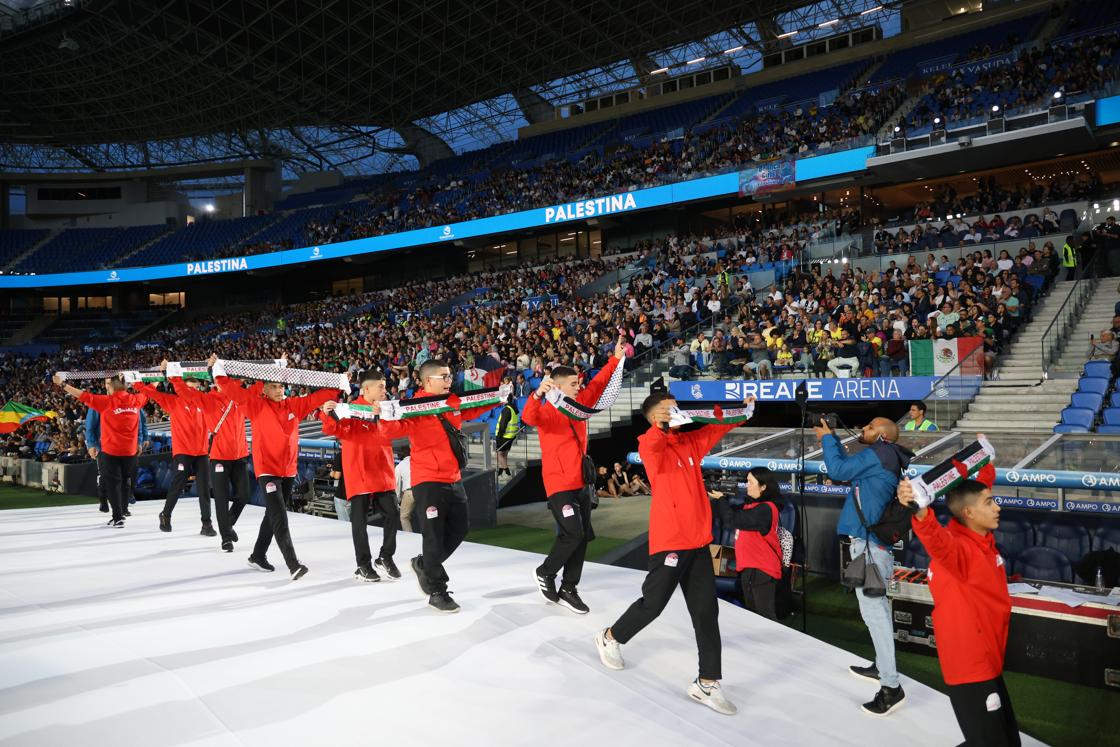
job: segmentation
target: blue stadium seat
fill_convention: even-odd
[[[1090,392],[1077,392],[1071,395],[1070,407],[1075,408],[1090,409],[1094,414],[1098,413],[1103,405],[1104,399],[1103,395]]]
[[[1116,391],[1111,394],[1109,400],[1109,407],[1120,407],[1120,391]]]
[[[1112,379],[1111,368],[1111,364],[1107,361],[1090,361],[1085,364],[1084,370],[1082,375],[1087,378],[1097,378]]]
[[[1000,549],[1006,560],[1013,560],[1025,549],[1035,545],[1034,531],[1030,523],[1026,520],[1009,517],[1001,517],[999,526],[994,533],[997,545]]]
[[[1094,533],[1093,540],[1093,550],[1099,550],[1112,549],[1120,553],[1120,526],[1109,526],[1100,528]]]
[[[1095,414],[1093,410],[1085,408],[1067,407],[1062,410],[1061,417],[1061,424],[1083,428],[1087,431],[1091,428]]]
[[[911,538],[904,553],[903,564],[911,568],[924,569],[929,567],[930,556],[915,533]]]
[[[1028,579],[1072,583],[1072,570],[1069,560],[1061,552],[1049,547],[1036,546],[1024,550],[1015,561],[1014,568],[1015,572]]]
[[[1110,407],[1103,410],[1102,417],[1102,421],[1105,425],[1116,426],[1120,426],[1120,407]]]
[[[1096,378],[1088,378],[1082,377],[1079,381],[1078,392],[1090,392],[1099,394],[1103,396],[1108,392],[1110,381],[1106,379]]]
[[[1120,434],[1120,425],[1101,425],[1097,427],[1096,432],[1101,434],[1112,435]],[[1065,431],[1059,431],[1055,430],[1054,432],[1067,432]]]
[[[1091,548],[1090,536],[1086,528],[1082,525],[1066,521],[1044,520],[1038,526],[1038,545],[1054,549],[1062,553],[1072,564],[1076,564]]]

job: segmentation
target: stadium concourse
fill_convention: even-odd
[[[996,3],[755,0],[739,3],[388,3],[8,0],[0,3],[0,510],[0,691],[0,744],[558,744],[578,740],[625,745],[769,744],[1108,745],[1120,731],[1119,688],[1120,525],[1120,4],[1110,0]]]

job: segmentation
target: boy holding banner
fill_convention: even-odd
[[[917,510],[912,520],[912,528],[930,554],[929,585],[934,602],[933,617],[939,662],[957,720],[968,746],[1000,747],[1020,744],[1020,737],[1012,705],[1002,675],[1011,609],[1006,568],[992,533],[999,525],[1000,508],[991,495],[995,475],[990,444],[981,435],[978,441],[915,480],[900,483],[897,500]],[[952,519],[944,527],[928,507],[936,497],[945,494]]]
[[[265,556],[274,536],[293,580],[301,579],[309,570],[296,556],[288,528],[287,505],[291,498],[298,458],[299,422],[324,403],[336,397],[339,389],[349,390],[349,375],[285,369],[279,366],[262,366],[230,361],[214,360],[212,367],[214,381],[218,388],[239,406],[251,422],[253,435],[252,449],[253,463],[261,490],[266,502],[266,510],[253,551],[248,560],[250,565],[262,571],[270,572],[275,570]],[[299,397],[286,397],[284,385],[281,381],[322,388],[310,395]],[[265,381],[258,394],[245,389],[226,375],[228,369],[231,374]]]
[[[610,360],[586,386],[582,386],[575,369],[560,365],[543,381],[525,405],[523,419],[526,424],[537,427],[542,457],[542,475],[549,507],[560,530],[548,555],[533,574],[545,602],[560,605],[578,614],[586,614],[589,610],[578,595],[577,587],[581,577],[588,542],[594,538],[590,517],[592,507],[589,487],[595,483],[594,466],[587,455],[588,445],[587,419],[610,406],[620,391],[626,348],[624,341],[619,339]],[[556,576],[563,569],[563,579],[560,588],[556,589]]]
[[[445,361],[430,358],[421,365],[418,377],[421,388],[411,400],[381,402],[379,432],[387,441],[407,437],[411,446],[411,484],[422,522],[423,553],[410,561],[421,591],[429,596],[429,606],[441,612],[456,613],[460,608],[447,591],[448,577],[444,564],[466,537],[469,526],[467,498],[462,482],[461,470],[466,464],[466,437],[461,433],[462,422],[476,419],[503,402],[510,392],[504,387],[471,392],[460,397],[450,393],[452,378],[450,367]]]
[[[738,711],[721,691],[721,645],[714,574],[709,548],[712,538],[711,506],[701,472],[702,460],[723,436],[753,415],[755,398],[747,397],[742,408],[712,408],[692,413],[679,410],[675,399],[667,393],[654,393],[644,400],[641,411],[651,426],[639,439],[639,452],[652,486],[649,533],[649,570],[642,587],[642,597],[635,601],[612,626],[594,635],[601,662],[613,671],[625,668],[620,648],[661,614],[678,585],[682,590],[694,627],[699,656],[699,675],[687,688],[688,697],[728,716]],[[683,434],[679,427],[692,422],[705,422],[713,424]]]

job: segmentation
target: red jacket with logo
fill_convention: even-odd
[[[355,418],[337,419],[320,411],[317,416],[321,423],[324,435],[333,435],[341,442],[344,483],[348,500],[358,495],[386,492],[395,492],[396,481],[392,447],[392,441],[385,438],[373,422]],[[373,405],[360,396],[352,404]]]
[[[214,434],[209,453],[212,460],[231,461],[246,458],[249,452],[245,426],[245,416],[237,403],[232,401],[229,396],[215,388],[205,393],[180,385],[181,379],[171,378],[182,398],[197,404],[202,409],[208,438],[210,433]],[[249,388],[249,392],[259,395],[263,388],[263,382],[257,382]],[[229,414],[222,420],[228,407]],[[219,429],[218,425],[220,420],[222,424]]]
[[[101,450],[110,456],[127,457],[136,455],[139,435],[139,411],[149,400],[144,394],[134,394],[125,390],[119,390],[110,395],[102,395],[84,392],[77,399],[98,412],[101,417]]]
[[[912,526],[930,555],[929,587],[935,604],[932,615],[937,642],[937,651],[946,685],[954,685],[987,681],[1000,676],[1003,667],[1011,608],[1003,558],[999,555],[992,532],[982,536],[952,519],[947,526],[941,526],[931,510],[922,521],[912,517]]]
[[[649,533],[649,554],[653,555],[664,551],[697,549],[710,544],[712,539],[712,519],[710,502],[702,479],[701,460],[722,437],[738,424],[710,425],[685,433],[670,429],[668,433],[653,425],[639,439],[639,454],[649,479],[652,493]]]
[[[400,438],[408,438],[410,442],[411,468],[411,486],[415,486],[427,482],[450,484],[461,481],[462,476],[450,444],[448,436],[437,415],[424,415],[393,421],[379,421],[378,430],[382,437],[390,441]],[[463,423],[478,418],[501,403],[497,404],[446,412],[442,414],[456,429],[461,429]],[[419,390],[414,398],[434,396]]]
[[[573,420],[537,397],[535,393],[529,397],[522,414],[523,423],[537,427],[542,457],[542,476],[547,496],[561,492],[579,490],[585,487],[582,472],[582,457],[587,452],[588,431],[587,422]],[[621,361],[613,355],[609,361],[575,398],[582,405],[591,406],[598,400]]]
[[[139,391],[155,402],[169,415],[171,424],[171,443],[173,455],[199,456],[208,454],[208,431],[201,406],[191,398],[164,392],[146,383],[141,382],[132,385]],[[191,391],[181,379],[172,380],[177,392]]]
[[[298,449],[298,425],[301,420],[324,403],[338,397],[338,391],[333,389],[323,389],[303,397],[289,397],[277,402],[268,399],[259,393],[244,389],[236,382],[226,377],[219,376],[214,379],[220,390],[236,402],[251,423],[253,432],[252,453],[254,472],[258,478],[266,475],[276,477],[294,477],[297,471]]]
[[[769,508],[770,520],[766,529],[761,531],[737,527],[734,542],[736,567],[739,572],[749,569],[758,569],[775,579],[780,579],[782,575],[782,567],[781,562],[782,552],[777,532],[779,516],[776,505],[771,502],[749,502],[744,505],[739,513],[756,511],[761,505]]]

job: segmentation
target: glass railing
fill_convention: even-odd
[[[1061,355],[1070,341],[1069,334],[1076,325],[1086,304],[1092,296],[1099,282],[1099,272],[1093,272],[1091,278],[1084,277],[1086,268],[1081,268],[1082,277],[1076,280],[1058,310],[1055,316],[1043,334],[1041,341],[1041,360],[1044,377],[1048,376],[1051,368]],[[1099,250],[1094,257],[1093,269],[1099,270],[1104,252]]]

